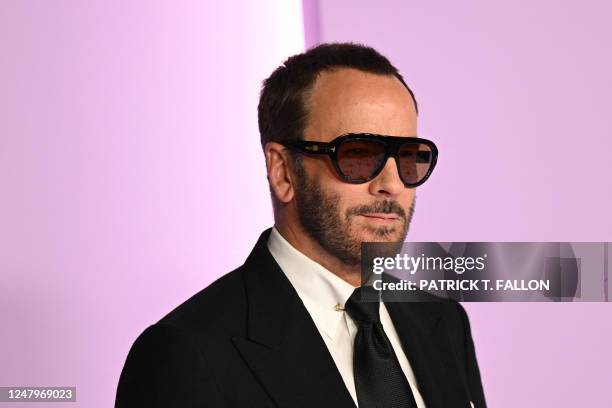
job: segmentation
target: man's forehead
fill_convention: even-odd
[[[366,132],[401,136],[416,135],[416,112],[411,95],[399,80],[394,75],[380,75],[349,68],[340,68],[321,73],[310,91],[307,103],[309,112],[308,125],[305,132],[306,138],[310,140],[330,140],[343,133],[358,132]]]

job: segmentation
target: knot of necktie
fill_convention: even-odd
[[[368,286],[363,286],[355,289],[345,305],[345,310],[353,320],[359,322],[376,323],[380,322],[379,307],[379,292]]]

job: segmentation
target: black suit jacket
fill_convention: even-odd
[[[265,230],[244,265],[222,277],[178,307],[158,322],[147,328],[137,339],[130,350],[118,384],[115,407],[309,407],[355,408],[354,403],[317,328],[294,289],[268,250],[267,241],[270,230]],[[428,408],[470,408],[470,399],[476,407],[486,407],[467,316],[460,304],[453,301],[439,301],[408,303],[386,302],[387,307]]]

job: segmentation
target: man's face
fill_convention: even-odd
[[[382,171],[375,179],[363,184],[350,184],[341,180],[333,169],[330,158],[321,156],[302,156],[296,169],[297,183],[295,197],[299,220],[303,228],[321,247],[347,265],[356,265],[360,260],[360,242],[399,242],[405,239],[415,202],[415,190],[406,188],[400,179],[394,157],[389,159]],[[345,133],[371,133],[393,136],[416,136],[416,113],[413,100],[405,87],[393,76],[371,74],[353,69],[343,68],[322,73],[314,84],[307,105],[309,113],[308,125],[304,134],[304,140],[328,142]]]

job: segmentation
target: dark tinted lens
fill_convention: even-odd
[[[382,163],[385,156],[385,145],[376,141],[345,141],[338,146],[337,155],[338,165],[342,173],[352,181],[366,181],[370,179],[374,173],[378,170]]]
[[[433,159],[433,153],[429,145],[419,143],[411,143],[402,145],[399,151],[399,159],[400,175],[405,184],[418,184],[427,174],[431,167]]]

